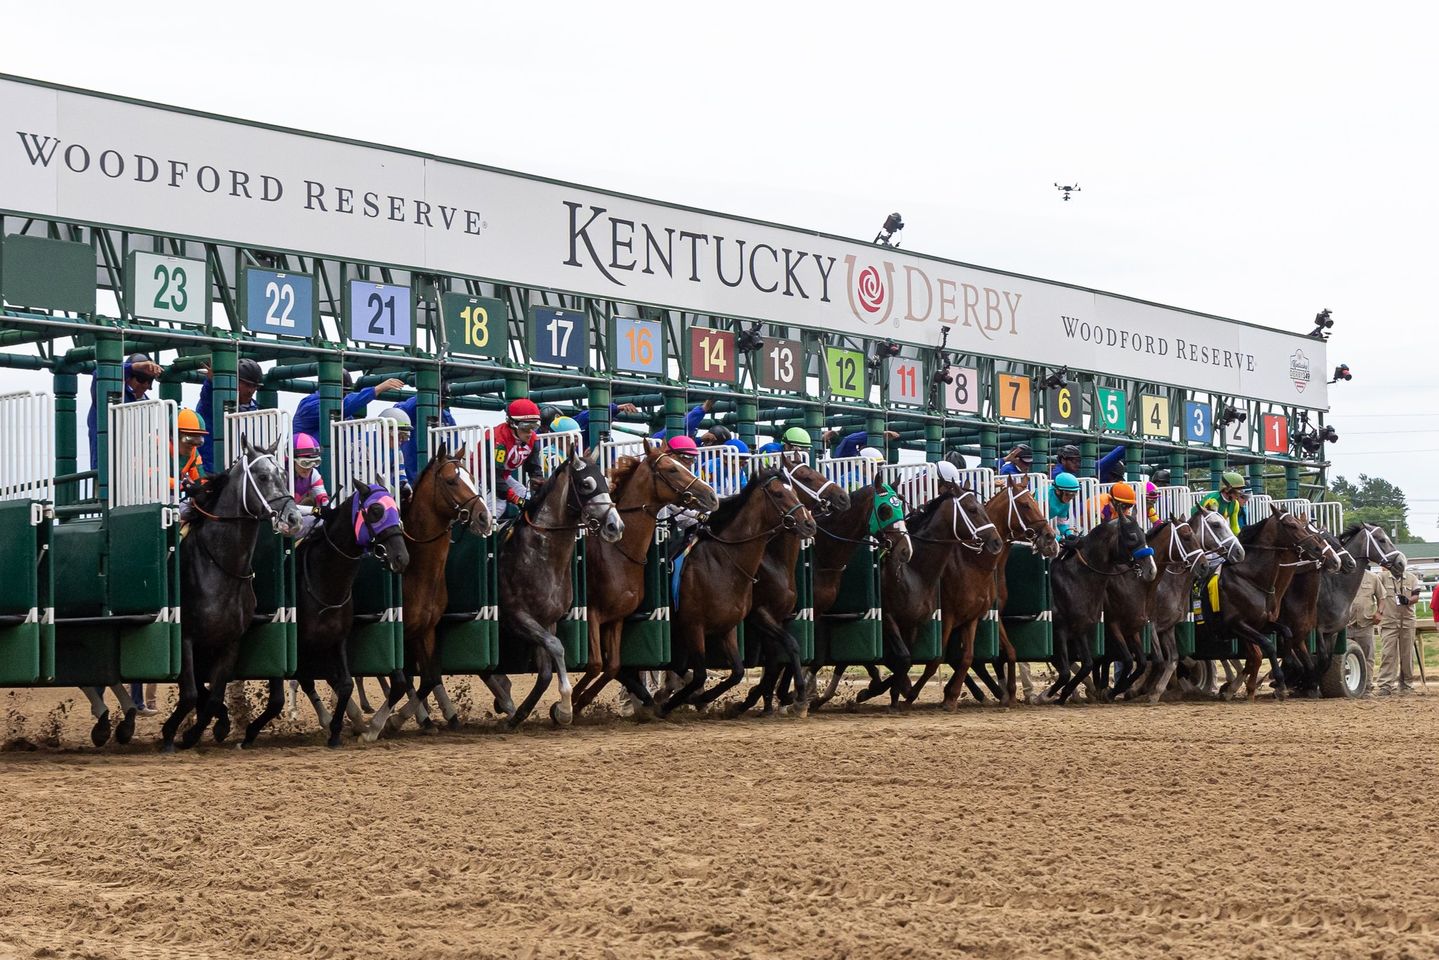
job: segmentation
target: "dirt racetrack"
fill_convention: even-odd
[[[464,732],[324,750],[317,733],[270,736],[249,753],[212,745],[170,758],[153,752],[158,720],[145,719],[132,747],[89,748],[83,707],[52,712],[69,691],[6,691],[11,744],[0,756],[0,958],[63,957],[578,957],[1315,957],[1432,958],[1439,954],[1439,750],[1439,688],[1430,695],[1365,701],[991,709],[836,712],[803,720],[721,720],[691,715],[642,727],[613,717],[560,732],[537,720],[513,734],[477,720]]]

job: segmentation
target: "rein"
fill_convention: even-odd
[[[273,498],[267,498],[252,473],[252,465],[262,460],[269,460],[279,472],[278,462],[273,454],[263,453],[257,455],[252,459],[242,454],[239,459],[242,469],[243,478],[241,484],[242,493],[240,506],[243,513],[234,515],[219,515],[210,513],[191,500],[189,508],[207,519],[219,522],[231,521],[271,519],[279,514],[272,504],[278,501],[290,500],[293,504],[293,496],[287,492]],[[251,513],[249,509],[249,498],[251,489],[265,506],[266,513],[261,514]]]
[[[953,543],[977,553],[983,549],[985,543],[979,534],[986,529],[996,529],[992,522],[977,527],[965,512],[959,506],[966,497],[973,497],[977,495],[971,490],[966,489],[958,493],[945,494],[951,499],[951,521],[953,537],[949,539],[927,538],[910,531],[911,540],[930,543]],[[969,538],[961,538],[958,529],[958,520],[962,515],[969,532]]]
[[[784,529],[793,529],[792,517],[795,512],[803,509],[803,505],[797,502],[794,506],[780,513],[779,522],[773,527],[746,538],[732,540],[726,539],[713,532],[707,525],[703,532],[705,538],[721,544],[732,545],[741,545],[772,536]],[[769,486],[777,477],[766,482],[761,492],[765,495],[767,503],[775,508],[776,513],[780,512],[780,505],[775,502],[774,495],[770,492]]]
[[[431,537],[425,538],[411,535],[408,530],[403,531],[406,540],[418,544],[427,544],[432,543],[449,534],[456,524],[468,523],[470,515],[470,507],[475,503],[482,500],[481,494],[477,493],[463,501],[452,499],[445,491],[445,505],[452,514],[452,518],[449,523],[442,526],[441,530]],[[437,475],[447,466],[460,464],[459,460],[450,460],[440,467],[435,478],[430,481],[431,493],[431,502],[439,495],[434,491],[441,489]]]

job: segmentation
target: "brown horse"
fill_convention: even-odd
[[[941,629],[946,641],[941,658],[927,663],[921,676],[913,685],[908,699],[912,702],[938,668],[943,658],[955,671],[944,691],[944,708],[956,709],[964,682],[974,662],[974,644],[978,626],[995,609],[1002,609],[1008,593],[1004,572],[1012,546],[1021,541],[1044,556],[1051,559],[1058,554],[1058,544],[1044,514],[1022,477],[1005,477],[999,490],[985,503],[985,512],[1004,543],[998,554],[967,551],[946,571],[941,587]],[[1003,706],[1013,705],[1016,682],[1016,653],[1005,632],[1002,621],[997,621],[1001,654],[1007,667]]]
[[[494,532],[495,523],[477,481],[466,465],[466,451],[463,446],[452,455],[442,443],[417,478],[402,511],[410,560],[403,579],[404,631],[407,663],[414,664],[414,672],[401,671],[392,676],[386,699],[361,737],[372,742],[382,731],[396,703],[407,694],[421,709],[432,690],[441,702],[447,724],[453,729],[459,726],[458,714],[441,687],[436,631],[449,602],[445,571],[451,544],[451,530],[458,523],[474,536],[485,537]],[[434,728],[433,720],[421,712],[425,729]],[[415,674],[420,680],[418,693],[411,689]]]
[[[646,716],[653,708],[653,698],[635,671],[620,669],[621,642],[625,620],[638,609],[644,598],[644,572],[659,513],[671,504],[706,514],[716,511],[720,502],[714,490],[694,474],[681,455],[650,446],[643,457],[620,457],[610,471],[609,482],[617,509],[625,521],[624,535],[614,543],[591,541],[586,558],[588,623],[590,652],[586,670],[574,690],[574,711],[581,712],[609,682],[617,678],[641,705],[636,716]]]
[[[747,711],[763,697],[766,703],[766,714],[772,711],[772,700],[777,684],[795,682],[792,698],[783,687],[779,692],[786,705],[792,701],[799,716],[807,715],[807,695],[803,678],[802,653],[799,643],[785,625],[795,617],[799,596],[796,584],[796,570],[803,539],[794,531],[784,530],[769,541],[758,575],[751,609],[745,620],[746,638],[754,637],[761,646],[762,676],[759,683],[751,687],[743,702],[736,705],[727,715],[737,716]],[[781,468],[802,502],[816,518],[816,523],[833,512],[842,514],[851,508],[851,496],[839,484],[826,478],[802,460],[788,458]]]
[[[742,680],[744,668],[735,628],[750,610],[756,576],[769,541],[783,530],[791,530],[803,538],[812,538],[817,530],[813,519],[779,469],[756,470],[741,493],[722,504],[698,534],[682,564],[679,593],[674,599],[676,611],[672,670],[681,674],[692,669],[694,675],[685,685],[664,700],[659,711],[664,716],[693,697],[694,706],[701,709]],[[722,643],[731,673],[712,689],[702,691],[706,676],[706,643]]]

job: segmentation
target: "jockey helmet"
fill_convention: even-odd
[[[551,404],[545,404],[540,407],[540,418],[542,423],[551,425],[550,429],[555,430],[560,429],[553,426],[554,422],[562,416],[559,406]]]
[[[961,482],[961,477],[958,470],[953,463],[943,460],[936,464],[938,478],[942,481],[957,484]]]
[[[177,429],[183,433],[192,433],[207,434],[206,426],[202,418],[193,410],[186,408],[179,411],[177,417]]]
[[[883,452],[871,446],[860,450],[858,456],[864,459],[884,461],[884,456]]]
[[[955,450],[951,450],[944,454],[944,461],[950,463],[957,469],[961,470],[966,469],[967,464],[963,454]]]
[[[1136,495],[1132,486],[1126,482],[1121,481],[1114,484],[1109,491],[1111,500],[1117,503],[1131,505],[1136,504]]]
[[[1064,492],[1078,492],[1080,488],[1079,481],[1075,476],[1067,472],[1060,472],[1055,477],[1053,481],[1053,486],[1058,490]]]
[[[692,455],[696,454],[698,448],[696,443],[690,436],[680,435],[669,438],[667,441],[669,451],[679,454]]]
[[[1157,498],[1158,490],[1155,484],[1151,481],[1147,481],[1145,485],[1146,498]]]
[[[733,436],[730,430],[721,424],[713,424],[706,432],[714,438],[714,443],[718,445],[728,445]],[[747,446],[745,451],[748,452]]]
[[[813,441],[808,431],[801,427],[796,426],[786,430],[781,438],[783,443],[793,445],[808,447],[812,445]]]
[[[263,376],[259,363],[252,358],[245,358],[238,361],[237,372],[237,379],[242,382],[253,384],[257,386],[261,384]]]
[[[750,453],[750,449],[747,443],[740,439],[731,437],[723,442],[723,446],[734,448],[741,453],[746,454]]]
[[[303,469],[314,469],[320,462],[321,453],[319,444],[315,437],[303,433],[295,435],[293,444],[295,464]]]
[[[552,432],[580,432],[580,426],[576,420],[567,416],[557,416],[550,423],[550,428]]]
[[[541,418],[539,407],[532,401],[526,398],[519,398],[510,402],[506,411],[507,419],[512,426],[525,426],[533,429],[538,426]]]
[[[1232,492],[1245,492],[1245,481],[1242,475],[1236,471],[1225,471],[1222,475],[1221,479],[1223,488]]]
[[[1059,448],[1056,454],[1056,459],[1069,459],[1081,457],[1081,452],[1079,448],[1072,444],[1066,444]]]
[[[412,424],[408,415],[403,410],[396,406],[391,406],[380,413],[380,418],[396,421],[399,433],[402,439],[412,431]]]

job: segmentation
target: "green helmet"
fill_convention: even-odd
[[[1058,490],[1066,492],[1078,492],[1080,488],[1080,484],[1075,476],[1067,472],[1060,472],[1055,477],[1053,481],[1053,486]]]
[[[787,429],[781,438],[783,443],[787,444],[807,447],[812,446],[813,442],[811,436],[804,428],[796,426]]]
[[[1222,486],[1235,490],[1243,490],[1246,484],[1244,478],[1239,472],[1230,470],[1222,473]]]

